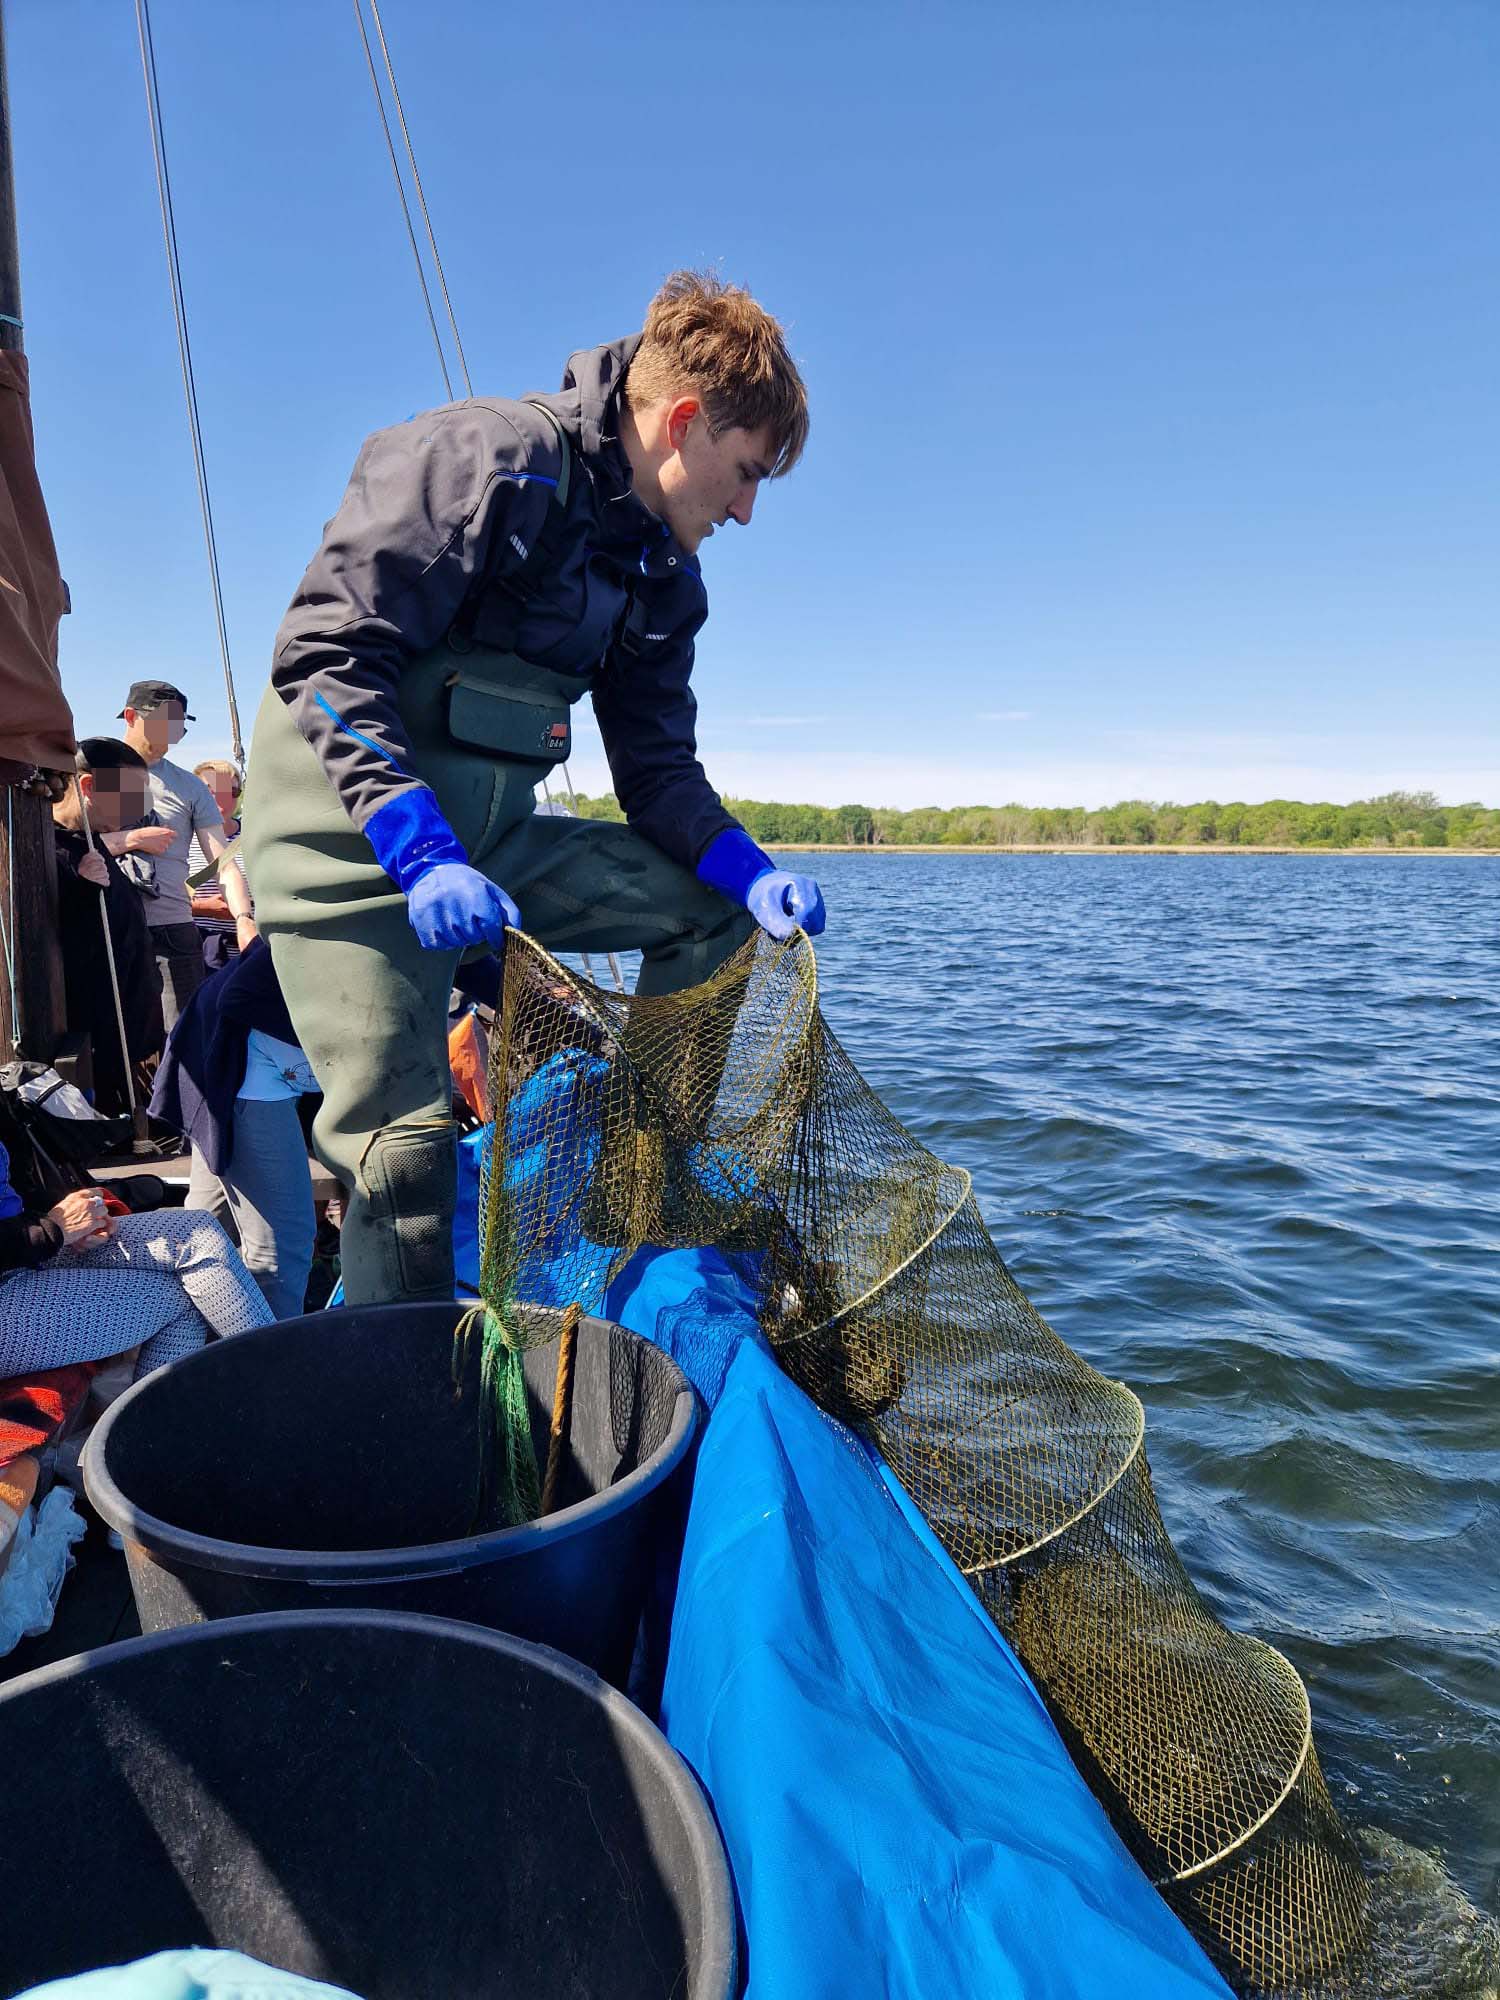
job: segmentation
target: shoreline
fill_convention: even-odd
[[[1500,860],[1500,848],[1337,847],[1203,843],[1199,844],[1144,843],[1140,844],[975,844],[941,843],[907,844],[803,843],[762,841],[767,852],[929,855],[1054,855],[1060,857],[1110,855],[1214,855],[1221,856],[1272,855],[1378,859],[1395,858],[1479,858]]]

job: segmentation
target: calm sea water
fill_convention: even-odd
[[[1448,1871],[1483,1911],[1500,1908],[1500,860],[1453,858],[820,855],[801,857],[823,882],[831,923],[819,950],[823,1006],[835,1030],[885,1100],[932,1150],[971,1171],[989,1224],[1017,1279],[1058,1332],[1102,1371],[1130,1382],[1146,1403],[1148,1449],[1166,1522],[1191,1572],[1221,1618],[1282,1648],[1305,1675],[1330,1786],[1351,1821],[1443,1853]]]

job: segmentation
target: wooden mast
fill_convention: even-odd
[[[14,958],[14,994],[4,953],[0,951],[0,1062],[20,1053],[37,1060],[52,1060],[62,1035],[65,1019],[54,839],[49,796],[21,766],[0,758],[0,905]],[[23,352],[21,297],[4,29],[4,0],[0,0],[0,350]],[[13,1024],[19,1019],[19,1037],[13,1036]]]

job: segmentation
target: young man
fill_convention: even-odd
[[[443,1007],[461,950],[499,944],[506,924],[519,924],[554,951],[643,950],[640,993],[668,993],[705,980],[759,924],[777,936],[824,925],[817,884],[778,870],[725,811],[697,761],[690,673],[707,602],[696,551],[721,524],[749,524],[760,484],[793,468],[807,438],[806,394],[777,324],[745,291],[681,272],[652,300],[643,334],[572,356],[558,395],[456,403],[371,437],[282,627],[252,750],[245,840],[258,909],[297,1034],[326,1095],[314,1132],[319,1155],[350,1191],[341,1252],[349,1301],[451,1296],[455,1161]],[[569,708],[590,693],[627,825],[535,815],[533,787],[570,749]]]
[[[150,865],[139,878],[161,983],[163,1011],[167,1030],[205,976],[205,965],[186,880],[191,870],[190,848],[195,833],[207,857],[216,860],[227,844],[219,809],[209,788],[193,773],[168,759],[166,752],[184,737],[189,716],[183,692],[165,681],[137,681],[130,689],[120,718],[126,722],[126,741],[150,767],[149,804],[156,823],[111,837],[111,852],[149,858]],[[220,883],[236,926],[237,941],[241,947],[256,935],[249,893],[239,869],[227,868]]]
[[[131,1063],[161,1051],[163,1038],[159,982],[141,896],[113,858],[89,845],[77,792],[71,788],[53,812],[58,867],[60,931],[64,968],[67,1028],[91,1035],[96,1104],[111,1116],[128,1110],[124,1060],[100,912],[102,890]],[[78,752],[79,783],[96,843],[139,820],[147,809],[148,777],[145,761],[128,745],[108,738],[85,738]]]

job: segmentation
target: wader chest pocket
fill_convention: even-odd
[[[570,709],[565,701],[529,691],[502,687],[460,671],[447,680],[447,721],[449,737],[458,744],[518,762],[552,766],[565,762],[571,751]]]

